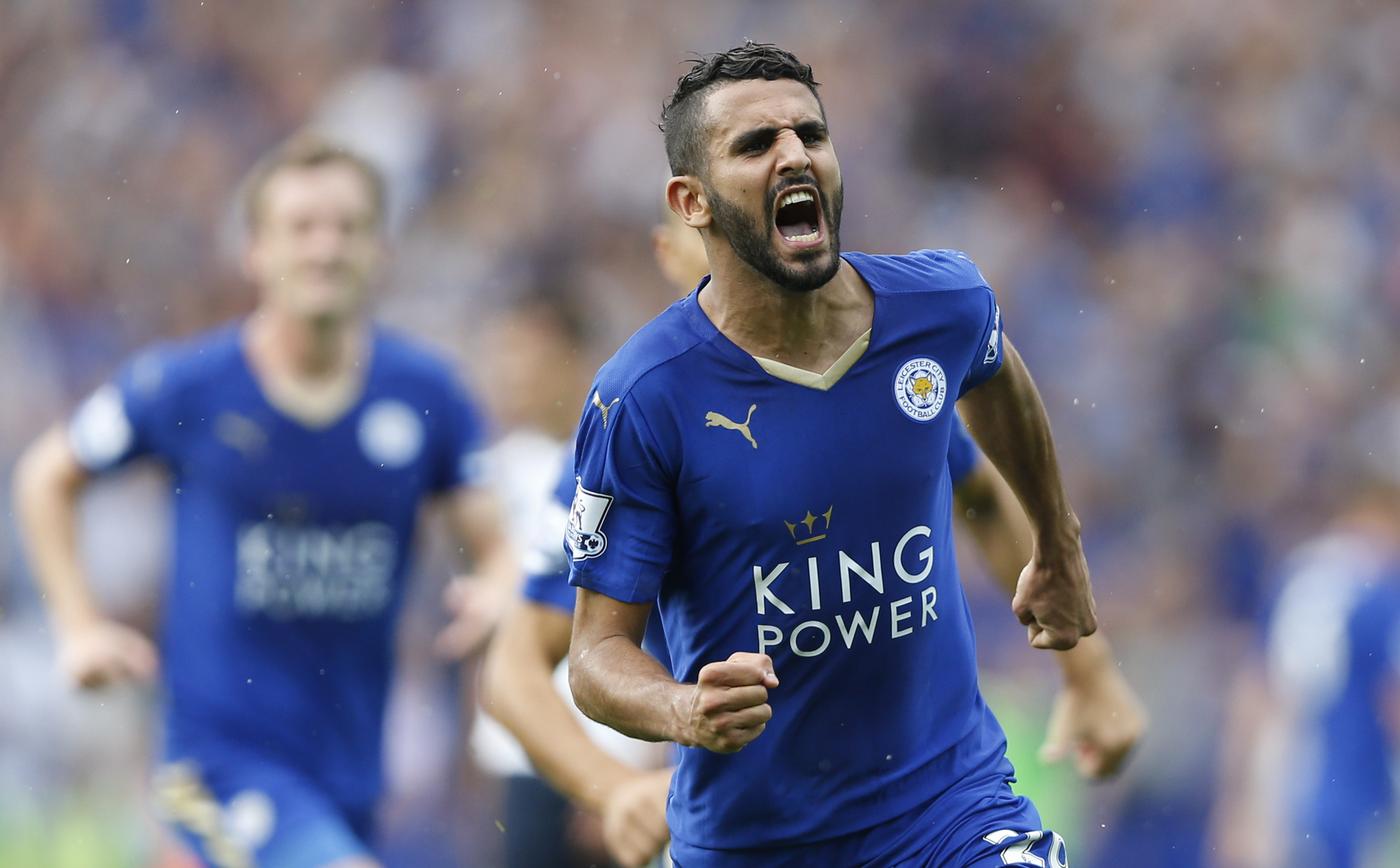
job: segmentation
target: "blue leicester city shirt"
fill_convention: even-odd
[[[1376,843],[1394,803],[1393,748],[1385,725],[1387,697],[1400,685],[1400,566],[1391,550],[1366,536],[1350,531],[1335,531],[1303,545],[1285,564],[1281,593],[1270,618],[1268,642],[1269,673],[1273,688],[1287,700],[1291,767],[1287,778],[1288,844],[1293,850],[1289,864],[1352,865],[1362,862],[1360,853]]]
[[[1391,715],[1388,706],[1400,692],[1400,567],[1391,562],[1389,575],[1358,589],[1345,613],[1344,627],[1336,637],[1340,663],[1333,688],[1317,710],[1316,767],[1308,778],[1308,791],[1300,807],[1299,828],[1307,831],[1317,864],[1353,865],[1361,861],[1360,854],[1377,845],[1393,813],[1395,796],[1393,735],[1386,724]]]
[[[521,587],[521,596],[533,603],[550,607],[570,615],[574,613],[577,592],[569,583],[570,564],[565,547],[560,542],[558,534],[565,529],[576,485],[576,480],[571,461],[564,469],[549,503],[540,516],[542,527],[539,539],[545,540],[553,533],[556,543],[528,548],[522,558],[526,574]],[[667,669],[672,669],[661,621],[653,611],[644,638],[644,648],[650,653]]]
[[[1394,807],[1394,759],[1393,734],[1387,729],[1388,707],[1400,690],[1400,567],[1392,563],[1390,574],[1360,596],[1346,623],[1346,672],[1342,688],[1322,712],[1322,756],[1317,795],[1313,806],[1316,828],[1336,833],[1335,838],[1352,842],[1380,832]]]
[[[323,427],[309,428],[270,405],[251,373],[236,325],[181,343],[144,352],[82,405],[70,424],[70,441],[81,463],[99,473],[146,455],[161,460],[172,473],[175,525],[173,563],[161,636],[163,677],[167,691],[167,753],[172,760],[235,747],[298,768],[349,806],[370,804],[379,792],[382,721],[392,663],[393,624],[402,596],[417,512],[425,497],[471,482],[481,425],[476,411],[443,364],[391,333],[375,332],[361,397],[341,418]]]
[[[577,483],[567,536],[572,552],[572,583],[626,602],[658,602],[677,679],[694,682],[701,667],[741,650],[771,654],[781,685],[769,693],[774,716],[762,736],[732,756],[686,748],[674,782],[669,817],[678,862],[702,849],[738,849],[818,841],[870,828],[932,800],[954,783],[976,773],[1009,774],[1004,737],[978,691],[972,626],[953,558],[949,458],[957,398],[995,374],[1003,358],[1000,315],[991,290],[969,258],[951,251],[923,251],[904,256],[844,255],[874,292],[873,329],[825,377],[801,376],[750,356],[719,333],[697,304],[705,284],[637,333],[599,373],[582,418],[576,449]]]
[[[547,544],[537,547],[531,547],[524,552],[523,559],[526,574],[521,589],[522,597],[535,603],[552,607],[572,615],[575,607],[576,592],[569,582],[570,564],[566,545]],[[551,532],[565,529],[577,482],[571,462],[562,472],[549,502],[540,516],[541,529],[540,540],[547,540]],[[975,468],[980,458],[980,452],[960,419],[955,415],[950,435],[948,460],[951,484],[955,489]],[[663,646],[652,650],[666,653]]]

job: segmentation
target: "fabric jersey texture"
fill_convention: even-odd
[[[179,343],[159,346],[138,356],[80,407],[69,425],[69,439],[82,465],[102,473],[144,455],[160,460],[171,472],[175,534],[160,643],[166,702],[166,760],[220,766],[223,752],[284,767],[352,814],[368,810],[381,790],[381,741],[394,634],[418,511],[426,497],[472,483],[482,423],[473,404],[460,390],[446,365],[391,332],[374,331],[361,396],[341,417],[323,427],[309,428],[270,405],[248,365],[237,324]]]
[[[539,513],[540,544],[527,546],[522,555],[526,575],[521,587],[521,596],[527,600],[572,614],[575,608],[576,590],[569,582],[570,562],[567,544],[558,541],[558,533],[567,526],[569,511],[574,497],[577,481],[571,457],[556,482],[550,501]],[[954,489],[975,469],[981,457],[978,448],[960,419],[955,416],[950,434],[948,461],[951,485]],[[669,669],[669,656],[659,621],[655,619],[649,623],[645,647]]]
[[[677,679],[694,682],[701,667],[742,650],[771,654],[781,684],[768,695],[774,716],[761,736],[735,755],[683,748],[668,813],[677,863],[706,864],[709,854],[806,845],[879,827],[958,789],[959,782],[1011,779],[1003,733],[978,692],[972,625],[952,554],[950,458],[956,399],[997,373],[1002,360],[1001,320],[993,293],[970,259],[954,251],[922,251],[904,256],[843,255],[874,292],[874,312],[868,347],[845,373],[818,389],[775,376],[716,329],[698,305],[703,284],[636,334],[599,373],[583,414],[576,449],[577,482],[568,531],[573,584],[628,602],[658,602]]]

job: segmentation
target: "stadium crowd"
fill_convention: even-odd
[[[667,169],[655,120],[682,58],[751,37],[788,45],[816,69],[848,179],[844,247],[881,253],[952,246],[973,255],[998,292],[1009,332],[1037,375],[1083,527],[1103,624],[1154,720],[1150,735],[1120,780],[1090,788],[1035,760],[1050,693],[1044,656],[1030,651],[1004,600],[968,561],[988,696],[1011,734],[1013,757],[1049,821],[1072,838],[1077,865],[1235,865],[1220,781],[1230,696],[1255,661],[1285,557],[1345,506],[1362,478],[1400,480],[1400,60],[1400,7],[1384,2],[1078,0],[708,3],[403,0],[304,3],[147,0],[8,0],[0,9],[0,499],[18,451],[144,343],[201,329],[251,306],[239,262],[238,184],[258,153],[310,126],[370,154],[388,175],[395,250],[380,313],[450,356],[492,411],[497,435],[538,424],[563,400],[574,414],[596,364],[673,297],[652,261],[648,239]],[[77,697],[57,679],[46,626],[8,518],[0,551],[0,865],[135,865],[170,858],[144,805],[153,697],[131,690]],[[473,665],[445,666],[429,648],[445,556],[422,559],[405,630],[388,744],[392,786],[384,853],[398,864],[494,864],[498,789],[464,751]],[[139,471],[100,489],[87,508],[114,516],[83,541],[105,604],[131,621],[150,624],[163,560],[165,504],[158,483]],[[563,352],[507,314],[541,298],[578,312],[588,343]]]

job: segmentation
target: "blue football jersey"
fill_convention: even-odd
[[[1391,705],[1400,695],[1400,565],[1391,562],[1389,574],[1374,583],[1356,588],[1334,635],[1337,668],[1335,682],[1316,708],[1309,746],[1311,761],[1300,764],[1305,786],[1296,814],[1295,854],[1299,863],[1347,866],[1363,864],[1361,854],[1379,847],[1393,816],[1396,784]]]
[[[556,538],[556,543],[527,551],[523,556],[526,572],[521,588],[522,597],[534,603],[558,609],[570,615],[574,612],[577,592],[569,583],[570,566],[564,545]],[[558,535],[566,526],[576,484],[571,461],[561,474],[548,507],[543,512],[540,519],[550,533]],[[658,615],[654,612],[648,623],[643,646],[669,671],[671,663],[662,625]],[[547,534],[540,534],[542,540],[547,538]]]
[[[1311,825],[1319,838],[1331,844],[1334,855],[1346,858],[1378,844],[1377,837],[1388,826],[1393,814],[1396,781],[1392,703],[1400,696],[1400,565],[1392,564],[1390,574],[1359,596],[1345,626],[1345,681],[1321,715],[1321,752],[1318,782],[1311,805]]]
[[[980,458],[980,452],[974,441],[959,417],[954,413],[950,430],[948,460],[950,481],[953,488],[957,488],[975,468]]]
[[[521,590],[523,598],[559,609],[571,614],[574,610],[576,593],[568,581],[570,570],[567,545],[548,543],[537,548],[532,547],[523,554],[526,575]],[[980,458],[980,452],[961,419],[954,416],[949,445],[949,467],[951,484],[955,488],[974,470]],[[540,539],[548,540],[550,529],[559,530],[565,528],[577,481],[571,462],[562,471],[549,503],[540,516],[541,530]]]
[[[1284,581],[1269,622],[1269,673],[1272,687],[1283,700],[1290,747],[1286,794],[1288,865],[1334,865],[1340,868],[1363,863],[1360,854],[1377,844],[1394,805],[1393,749],[1387,728],[1388,704],[1400,688],[1400,566],[1393,551],[1364,535],[1343,531],[1325,535],[1302,546],[1284,565]]]
[[[928,803],[963,776],[990,769],[1009,776],[1004,736],[978,691],[972,625],[956,570],[951,533],[950,446],[957,398],[995,374],[1003,360],[1000,314],[990,287],[967,256],[951,251],[924,251],[904,256],[844,255],[874,292],[873,327],[826,376],[802,375],[746,353],[716,329],[697,303],[705,283],[637,333],[599,373],[585,407],[576,444],[577,482],[567,536],[572,552],[572,583],[626,602],[658,602],[677,679],[694,682],[701,667],[741,650],[771,654],[781,685],[769,693],[774,716],[760,737],[735,755],[683,749],[668,814],[678,863],[709,849],[736,850],[829,839],[875,826]]]
[[[394,634],[418,511],[426,497],[472,482],[481,427],[479,416],[444,364],[395,335],[376,329],[361,396],[347,412],[325,427],[307,427],[270,405],[249,368],[236,325],[182,343],[161,346],[140,355],[79,408],[70,425],[70,441],[81,463],[93,472],[104,472],[141,456],[152,456],[168,466],[172,479],[175,531],[172,565],[161,635],[168,757],[182,758],[230,744],[301,771],[348,807],[372,803],[381,788],[380,749]]]

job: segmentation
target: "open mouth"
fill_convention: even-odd
[[[820,242],[822,238],[822,225],[821,210],[814,190],[807,187],[790,189],[778,198],[775,211],[775,225],[778,232],[789,244],[797,246],[808,246]]]

